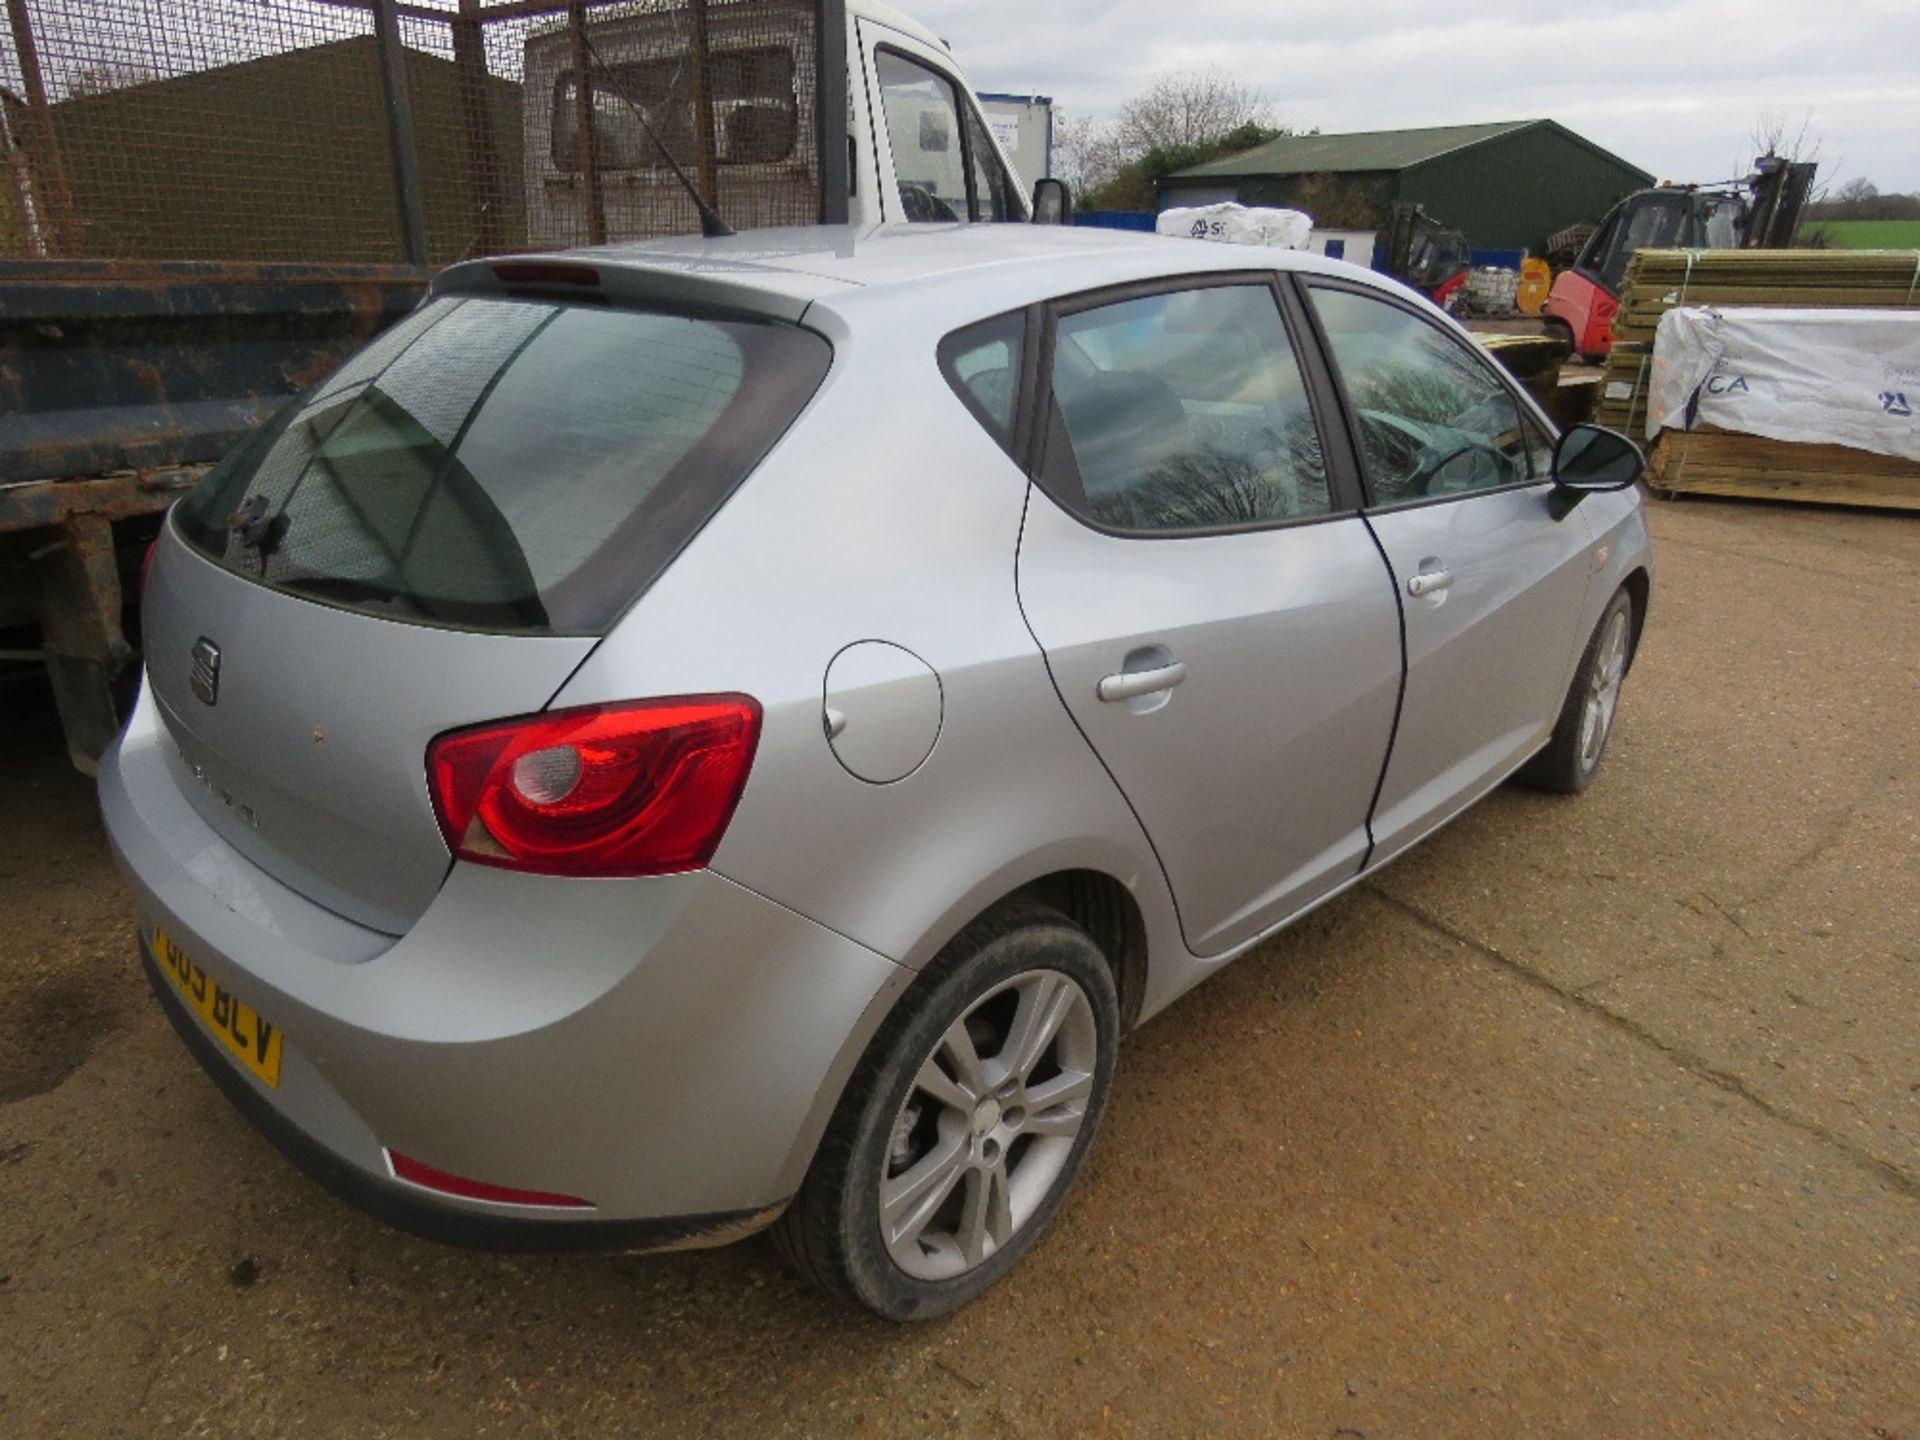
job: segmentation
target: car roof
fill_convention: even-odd
[[[710,240],[695,236],[628,242],[492,261],[470,261],[442,273],[434,282],[435,294],[504,288],[495,267],[546,263],[593,268],[602,291],[616,298],[655,299],[743,308],[796,321],[817,304],[851,321],[868,310],[898,311],[908,293],[956,325],[1056,296],[1170,276],[1241,270],[1318,272],[1383,283],[1376,273],[1304,252],[1076,226],[959,223],[768,228]]]

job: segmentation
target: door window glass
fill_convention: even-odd
[[[1404,308],[1351,291],[1311,287],[1313,302],[1346,385],[1360,430],[1365,466],[1375,505],[1388,505],[1496,487],[1544,477],[1544,443],[1511,394],[1472,347]]]
[[[1066,449],[1078,478],[1054,487],[1098,523],[1124,530],[1168,532],[1267,524],[1328,514],[1332,508],[1324,456],[1304,380],[1271,290],[1264,285],[1229,285],[1147,296],[1064,316],[1057,326],[1052,385],[1063,434],[1049,444],[1048,469],[1054,470],[1056,449]]]
[[[1745,204],[1737,196],[1704,198],[1704,244],[1710,249],[1729,249],[1739,247],[1743,241],[1747,217]]]
[[[970,104],[966,111],[970,157],[977,203],[976,220],[991,222],[1024,221],[1026,216],[1016,197],[1011,179],[993,147],[985,125],[974,108]]]
[[[972,325],[946,338],[939,353],[950,383],[1003,448],[1011,450],[1016,401],[1019,390],[1024,324],[1022,315],[1016,312]]]
[[[1633,254],[1643,248],[1671,249],[1683,243],[1689,205],[1684,197],[1646,199],[1629,205],[1600,273],[1609,289],[1617,292],[1622,284],[1626,268]]]
[[[970,217],[960,104],[953,83],[946,77],[895,52],[883,49],[875,53],[878,78],[902,204],[909,222],[963,221]]]

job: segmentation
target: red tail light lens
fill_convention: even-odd
[[[576,1197],[557,1193],[505,1187],[456,1175],[433,1167],[398,1152],[387,1150],[387,1157],[393,1174],[398,1178],[418,1186],[450,1195],[485,1201],[560,1208],[592,1209],[592,1202]]]
[[[757,702],[743,695],[710,695],[561,711],[457,731],[437,737],[428,750],[428,778],[436,813],[451,851],[465,861],[536,873],[580,876],[644,876],[680,872],[705,866],[724,834],[749,773],[762,717]]]

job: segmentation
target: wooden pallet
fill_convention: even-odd
[[[1660,317],[1680,304],[1729,308],[1760,305],[1794,308],[1920,308],[1920,251],[1762,250],[1681,251],[1642,250],[1631,259],[1623,284],[1621,308],[1611,323],[1614,337],[1594,418],[1597,423],[1629,433],[1637,440],[1644,438],[1654,336]]]
[[[1649,457],[1648,482],[1656,492],[1720,495],[1781,501],[1920,511],[1920,462],[1837,445],[1794,443],[1704,427],[1691,432],[1663,431]]]

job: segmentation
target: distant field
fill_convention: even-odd
[[[1840,247],[1854,249],[1897,249],[1920,248],[1920,220],[1831,220],[1804,223],[1800,230],[1803,235],[1817,228],[1825,233]]]

